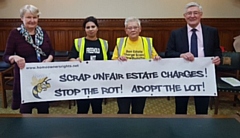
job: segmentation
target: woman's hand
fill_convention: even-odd
[[[72,58],[68,60],[71,61],[77,61],[81,62],[83,61],[79,58]]]
[[[50,54],[47,59],[46,59],[41,62],[52,62],[53,58],[52,54],[51,56]]]
[[[14,63],[15,62],[21,70],[22,69],[25,67],[25,63],[26,63],[24,58],[20,57],[21,56],[13,55],[15,56],[10,56],[9,59],[10,63]]]
[[[156,56],[152,59],[155,61],[161,60],[161,57],[160,56]]]
[[[121,56],[117,59],[120,61],[127,61],[127,58],[125,56]]]

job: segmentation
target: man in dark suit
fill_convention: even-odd
[[[172,31],[170,38],[168,42],[166,53],[166,57],[179,57],[189,61],[194,61],[194,57],[213,57],[212,62],[216,65],[220,65],[220,58],[222,54],[219,44],[219,37],[217,29],[207,26],[201,24],[202,11],[202,7],[198,4],[194,2],[191,2],[186,5],[185,10],[184,17],[187,23],[185,27]],[[207,96],[194,96],[195,104],[196,114],[208,114],[209,97]],[[180,97],[175,97],[176,114],[187,114],[187,107],[189,96],[182,96],[184,97],[179,96]]]

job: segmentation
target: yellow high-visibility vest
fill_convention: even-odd
[[[85,38],[84,37],[82,38],[78,38],[74,39],[74,42],[76,50],[79,52],[79,58],[82,60],[84,60],[83,56],[84,57],[85,42]],[[108,50],[108,43],[107,41],[100,38],[99,39],[101,46],[103,54],[103,60],[108,60],[107,52]]]
[[[141,38],[143,41],[143,46],[145,55],[145,59],[150,59],[152,54],[152,49],[153,45],[152,42],[152,38],[148,37],[141,37]],[[125,37],[121,38],[117,38],[118,54],[118,56],[122,56],[124,52],[124,47],[125,49],[127,38],[129,37]]]

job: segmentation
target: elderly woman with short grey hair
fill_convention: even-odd
[[[19,70],[25,68],[25,63],[36,62],[53,62],[54,51],[52,45],[48,36],[46,32],[38,25],[38,21],[40,12],[36,6],[30,5],[26,5],[20,9],[20,15],[22,23],[18,28],[12,30],[8,38],[5,51],[3,57],[4,61],[15,65],[14,68],[14,80],[12,104],[12,110],[16,110],[20,108],[20,113],[27,113],[31,114],[33,108],[37,108],[38,113],[46,114],[49,113],[49,102],[25,103],[21,103],[21,99],[20,76],[20,72]]]

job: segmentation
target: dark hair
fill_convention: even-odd
[[[99,26],[96,18],[92,16],[90,16],[86,18],[83,23],[83,27],[85,28],[87,23],[89,22],[93,22],[98,28]]]

